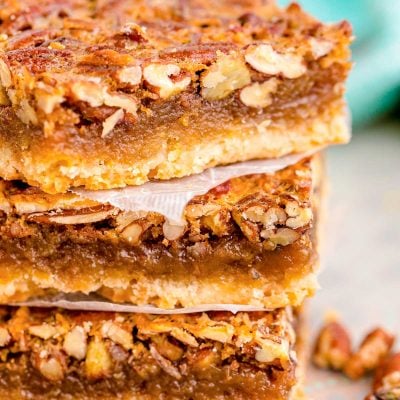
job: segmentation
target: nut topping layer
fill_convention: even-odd
[[[295,5],[285,12],[270,4],[252,9],[261,14],[245,13],[246,7],[242,7],[243,15],[231,15],[230,4],[224,2],[218,15],[210,4],[201,5],[193,0],[181,2],[174,1],[164,4],[141,0],[135,7],[144,11],[138,14],[126,0],[118,0],[120,7],[113,11],[115,20],[104,11],[107,6],[96,5],[94,14],[88,2],[85,10],[84,1],[79,8],[74,0],[67,0],[62,12],[56,13],[57,2],[53,0],[38,8],[30,1],[15,2],[2,12],[4,18],[0,30],[5,39],[1,41],[0,78],[3,91],[23,122],[34,125],[58,125],[69,114],[76,116],[75,120],[79,123],[81,102],[92,108],[101,108],[104,104],[114,108],[118,107],[133,115],[144,112],[149,102],[168,99],[183,92],[199,92],[207,101],[217,101],[230,96],[253,81],[258,83],[259,77],[255,71],[264,75],[278,75],[283,78],[297,79],[306,73],[308,65],[332,54],[335,43],[333,38],[337,33],[334,28],[318,26],[311,18],[306,18]],[[123,106],[114,100],[107,102],[107,96],[111,99],[120,96],[127,96]],[[298,14],[303,17],[304,26],[291,24]],[[30,15],[30,22],[19,24],[26,15]],[[270,102],[258,102],[258,107],[267,107]],[[254,106],[252,102],[243,101],[244,105]],[[312,37],[308,38],[311,26]],[[43,101],[43,86],[46,93]],[[258,23],[251,24],[252,19]]]
[[[265,313],[256,312],[251,314],[241,313],[234,315],[227,312],[221,312],[167,316],[160,316],[144,314],[128,314],[76,312],[60,311],[49,309],[0,309],[1,336],[5,339],[0,342],[2,356],[0,366],[24,356],[28,356],[29,363],[42,375],[43,379],[54,382],[63,381],[70,374],[77,374],[82,380],[86,379],[93,382],[107,379],[116,373],[121,373],[120,366],[129,366],[145,381],[162,374],[166,374],[179,381],[211,368],[220,368],[224,365],[234,365],[238,362],[252,368],[256,371],[265,371],[271,368],[289,369],[293,367],[290,352],[294,345],[294,334],[291,317],[289,311],[281,310]]]
[[[147,240],[156,240],[168,245],[172,242],[181,240],[193,243],[202,242],[231,235],[245,236],[252,243],[262,243],[265,249],[273,250],[278,246],[287,246],[300,239],[312,226],[312,167],[309,159],[271,175],[257,175],[235,178],[213,189],[205,195],[196,197],[188,203],[185,210],[186,226],[173,226],[159,214],[142,212],[137,213],[122,211],[114,207],[83,199],[74,194],[56,195],[47,195],[34,188],[21,186],[17,183],[3,181],[0,193],[0,209],[4,211],[5,217],[0,234],[16,237],[29,235],[47,225],[64,226],[92,225],[95,235],[110,240],[120,240],[135,245]],[[94,225],[102,222],[101,228]]]

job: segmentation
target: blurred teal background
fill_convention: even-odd
[[[365,125],[399,107],[400,103],[400,0],[298,0],[305,10],[326,22],[334,22],[346,19],[352,23],[356,40],[352,46],[355,65],[349,80],[347,96],[352,112],[354,124],[356,127]],[[281,5],[287,5],[291,1],[285,0],[278,0]]]

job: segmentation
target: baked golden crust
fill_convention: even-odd
[[[160,399],[192,399],[196,400],[233,398],[244,399],[288,400],[296,382],[295,335],[295,323],[290,309],[259,313],[239,313],[235,315],[226,312],[164,316],[157,316],[145,314],[128,314],[73,312],[52,309],[2,308],[0,320],[0,393],[11,399],[48,399],[56,397],[62,399]]]
[[[126,213],[108,205],[101,205],[90,200],[84,200],[74,194],[48,195],[35,188],[3,180],[0,192],[0,208],[4,211],[0,217],[0,302],[20,301],[35,295],[46,295],[62,292],[96,292],[114,301],[141,305],[150,304],[165,308],[185,307],[214,303],[248,304],[269,308],[298,305],[316,289],[315,272],[317,257],[312,209],[318,212],[318,200],[314,198],[319,182],[313,182],[313,175],[320,167],[318,155],[270,175],[255,175],[233,179],[190,201],[185,210],[186,227],[177,231],[169,226],[159,214]]]
[[[349,69],[349,45],[351,34],[348,24],[323,25],[305,14],[296,4],[282,11],[271,2],[222,1],[217,8],[212,2],[186,1],[141,1],[133,3],[127,0],[99,2],[41,0],[37,2],[12,2],[3,11],[0,74],[2,85],[0,124],[1,175],[6,179],[22,179],[49,192],[62,192],[74,185],[95,189],[141,184],[150,178],[167,179],[199,172],[210,166],[254,158],[275,157],[349,139],[343,112],[343,85]]]

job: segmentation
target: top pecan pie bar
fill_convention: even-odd
[[[50,193],[63,192],[74,186],[99,189],[141,184],[150,179],[167,179],[199,172],[211,166],[256,158],[277,157],[327,144],[345,142],[349,135],[343,103],[344,84],[350,65],[349,59],[350,27],[345,21],[336,25],[324,25],[304,13],[297,4],[281,10],[271,1],[224,1],[171,0],[167,1],[143,0],[86,1],[80,0],[19,0],[3,2],[0,11],[0,128],[1,176],[6,179],[21,179]]]

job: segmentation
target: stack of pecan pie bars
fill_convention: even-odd
[[[351,29],[346,22],[328,26],[315,20],[294,4],[282,10],[271,0],[95,0],[5,0],[0,3],[0,307],[0,397],[12,399],[241,399],[294,400],[301,399],[302,302],[316,290],[318,224],[324,176],[320,148],[349,140],[349,130],[343,95],[348,70]],[[269,161],[284,157],[286,164],[272,174],[237,175],[187,202],[182,214],[184,225],[175,225],[158,211],[116,207],[110,199],[120,188],[145,185],[147,181],[163,184],[229,164],[239,166],[252,159]],[[101,201],[81,194],[102,192]],[[126,312],[132,305],[138,312]]]

